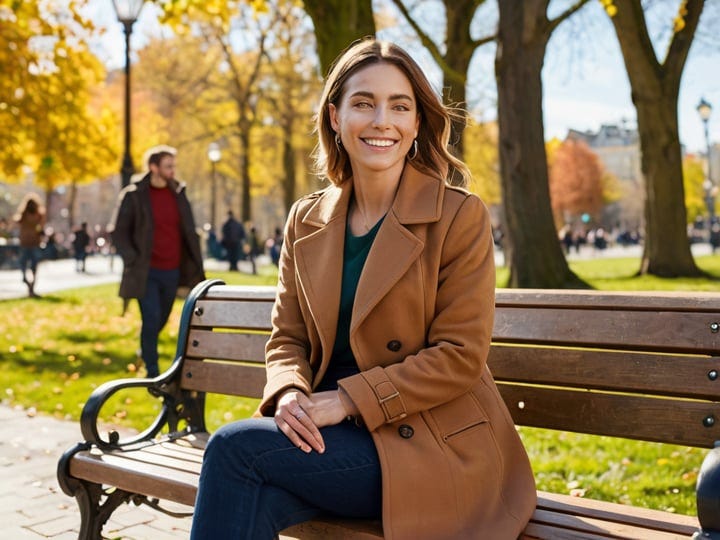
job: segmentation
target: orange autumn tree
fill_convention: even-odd
[[[551,205],[556,225],[561,226],[575,217],[585,213],[598,218],[604,204],[603,187],[604,168],[597,155],[583,141],[571,140],[565,140],[554,151],[549,173],[549,183],[551,199]]]

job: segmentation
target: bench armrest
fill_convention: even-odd
[[[711,538],[720,538],[720,441],[717,441],[714,449],[710,451],[703,461],[698,478],[696,492],[698,517],[704,537]]]
[[[165,424],[170,424],[171,429],[175,429],[178,418],[178,412],[184,405],[179,383],[183,364],[184,354],[190,323],[197,300],[203,297],[210,288],[225,283],[220,279],[206,279],[195,286],[187,297],[182,309],[175,359],[169,369],[154,379],[120,379],[106,382],[93,391],[83,408],[81,416],[81,431],[86,443],[94,444],[102,449],[112,449],[128,446],[149,440],[159,433]],[[97,421],[102,407],[109,398],[120,389],[146,387],[152,395],[162,398],[163,403],[161,411],[149,427],[136,436],[121,440],[118,433],[114,431],[110,432],[108,442],[100,437],[97,427]],[[205,426],[201,423],[200,428]]]
[[[110,449],[128,446],[151,439],[158,434],[167,422],[170,411],[174,409],[179,398],[174,381],[181,371],[182,361],[178,357],[167,371],[152,379],[142,378],[117,379],[104,383],[94,390],[84,405],[81,415],[81,431],[86,443],[92,444],[103,449]],[[121,440],[118,432],[114,431],[109,432],[108,440],[103,440],[98,431],[98,419],[101,410],[105,403],[117,392],[124,389],[145,387],[154,396],[162,398],[162,407],[160,412],[148,428],[134,436]]]

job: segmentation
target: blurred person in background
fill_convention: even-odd
[[[14,219],[19,228],[19,236],[20,254],[19,261],[23,282],[28,286],[29,297],[39,297],[35,292],[35,286],[37,274],[37,268],[42,256],[41,244],[43,239],[46,216],[45,211],[41,203],[39,196],[34,193],[28,193],[21,202]]]

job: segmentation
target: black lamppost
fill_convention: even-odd
[[[708,124],[712,111],[712,105],[703,98],[702,97],[696,108],[703,123],[704,127],[704,134],[706,146],[707,172],[703,186],[705,193],[705,201],[707,208],[709,220],[709,228],[712,227],[714,216],[715,207],[716,187],[713,179],[711,167],[711,149],[709,139]]]
[[[211,204],[210,208],[211,214],[210,218],[211,230],[215,230],[216,224],[216,164],[221,160],[221,151],[218,143],[214,142],[209,144],[207,154],[211,164]]]
[[[124,25],[125,41],[125,136],[124,154],[121,169],[122,187],[129,185],[132,175],[135,171],[130,151],[131,135],[131,110],[130,87],[130,38],[132,31],[132,27],[139,15],[145,0],[113,0],[113,4],[118,20]]]

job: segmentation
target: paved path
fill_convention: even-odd
[[[104,283],[119,282],[122,266],[119,257],[98,256],[88,257],[86,264],[86,273],[80,273],[75,270],[75,261],[71,259],[41,262],[38,272],[36,292],[42,295],[69,288],[76,288]],[[568,260],[584,260],[598,258],[634,257],[639,258],[642,254],[642,246],[630,246],[626,247],[614,246],[600,252],[589,246],[584,246],[579,253],[572,252],[567,256]],[[0,270],[0,300],[26,297],[28,293],[27,286],[22,282],[19,270]],[[205,259],[205,270],[227,270],[227,262],[210,259]],[[711,254],[708,244],[695,244],[691,246],[694,256]],[[496,250],[495,261],[498,266],[505,265],[502,251]],[[240,261],[242,272],[250,272],[250,262]],[[259,265],[270,264],[264,255],[258,262]]]
[[[112,257],[97,255],[88,257],[86,261],[86,272],[77,272],[74,259],[44,260],[39,265],[35,292],[41,296],[64,289],[77,288],[107,283],[119,282],[122,270],[122,262],[118,256]],[[28,297],[28,290],[22,279],[20,271],[15,269],[11,270],[3,269],[0,273],[0,300]],[[204,264],[206,270],[216,271],[227,270],[228,262],[211,259],[205,259]],[[240,261],[239,266],[241,271],[248,273],[252,270],[249,261]],[[270,264],[269,259],[265,256],[261,256],[258,261],[259,266]]]
[[[86,272],[82,273],[75,270],[75,259],[64,259],[49,261],[42,261],[38,268],[36,284],[36,293],[43,295],[63,289],[81,287],[119,281],[122,268],[122,264],[119,257],[91,256],[86,259]],[[28,289],[22,281],[21,271],[17,270],[1,270],[0,275],[0,300],[25,297],[28,295]]]
[[[21,408],[11,408],[6,405],[0,405],[0,521],[0,538],[10,540],[36,540],[47,538],[58,540],[77,539],[80,521],[80,514],[74,499],[65,495],[58,486],[56,478],[57,461],[63,452],[81,439],[79,423],[64,421],[41,415],[34,416]],[[183,539],[189,537],[190,518],[172,518],[148,508],[131,505],[121,505],[103,530],[106,538],[129,540],[150,540]],[[189,511],[175,506],[176,510]]]

